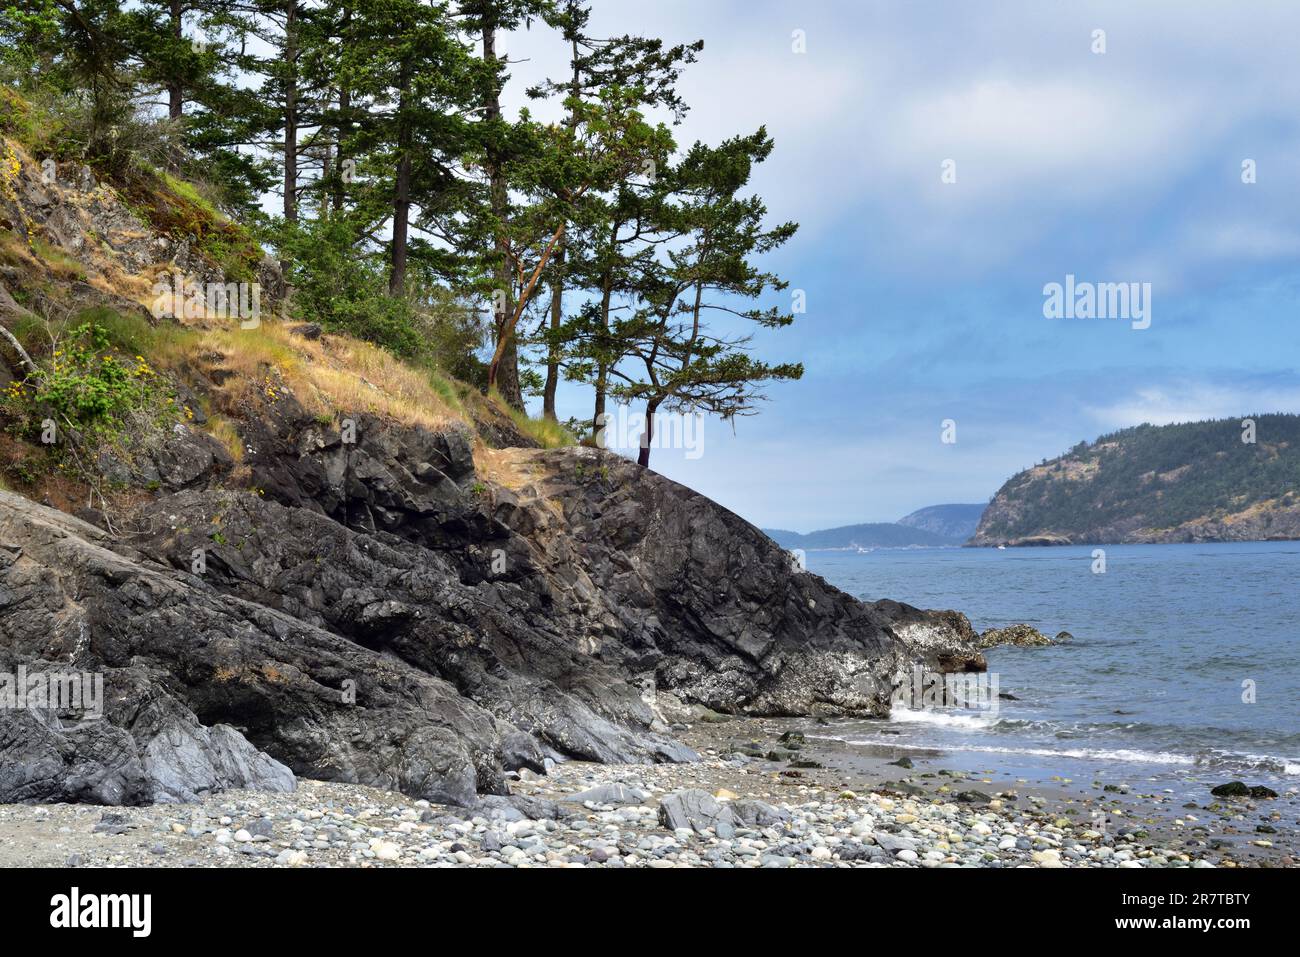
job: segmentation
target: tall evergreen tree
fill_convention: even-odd
[[[606,89],[628,89],[641,110],[667,107],[675,125],[685,116],[686,106],[675,90],[682,69],[694,61],[703,46],[702,41],[665,48],[663,40],[626,35],[600,40],[589,34],[591,7],[576,0],[566,0],[551,18],[569,47],[569,75],[546,82],[528,91],[533,98],[560,96],[566,104],[565,127],[573,134],[579,121],[578,106],[598,101]],[[566,247],[576,241],[571,228],[557,245],[551,264],[551,294],[549,328],[546,336],[547,370],[543,398],[543,416],[556,420],[555,401],[562,355],[563,302],[566,289]],[[601,208],[611,208],[602,196],[593,196],[585,217],[592,228],[605,235],[607,226],[596,212]],[[601,319],[607,326],[613,277],[607,271],[601,278]],[[653,179],[653,171],[666,160],[664,155],[644,156],[643,172]],[[596,416],[603,412],[605,376],[597,376]],[[617,245],[620,224],[608,229],[612,244]],[[608,249],[610,245],[596,242],[596,248]]]
[[[442,249],[459,241],[455,221],[468,197],[468,185],[461,180],[461,157],[471,149],[469,114],[475,102],[473,57],[457,37],[446,4],[416,0],[391,0],[368,8],[350,23],[349,41],[343,47],[341,77],[365,110],[350,105],[348,121],[355,129],[347,141],[374,175],[371,188],[379,187],[389,198],[389,295],[405,295],[408,264],[413,251],[430,259],[447,258],[435,241],[411,239],[413,230],[442,243]]]
[[[638,109],[639,93],[621,88],[607,87],[598,103],[572,102],[576,124],[539,128],[538,147],[533,154],[508,166],[509,175],[534,202],[524,215],[519,217],[509,232],[510,255],[517,268],[515,306],[499,336],[489,368],[489,385],[495,384],[508,343],[513,339],[520,320],[538,288],[539,280],[571,222],[580,215],[586,197],[612,190],[646,165],[646,157],[664,157],[672,142],[670,131],[663,125],[650,125]]]
[[[743,306],[768,291],[786,290],[788,284],[753,261],[785,244],[798,229],[792,222],[766,227],[766,208],[760,197],[739,195],[750,182],[753,166],[768,158],[774,144],[763,128],[749,136],[732,138],[715,149],[696,143],[669,174],[675,205],[669,216],[682,225],[689,240],[654,262],[643,284],[644,305],[618,329],[618,335],[640,366],[638,375],[612,370],[620,381],[613,391],[622,401],[645,403],[645,424],[639,456],[640,465],[649,466],[657,413],[661,408],[684,413],[701,412],[727,419],[753,414],[764,382],[801,378],[804,367],[795,363],[768,364],[750,354],[751,333],[731,331],[708,319],[713,313],[772,329],[790,325],[794,316],[779,309]]]
[[[497,51],[503,34],[528,26],[554,9],[553,0],[460,0],[457,17],[463,32],[480,46],[481,56],[477,77],[478,105],[476,131],[479,141],[480,166],[486,182],[485,208],[493,247],[485,253],[492,286],[487,292],[493,307],[493,321],[502,358],[495,365],[493,384],[508,404],[517,409],[525,409],[519,371],[518,347],[511,321],[515,308],[514,294],[519,263],[512,260],[509,233],[514,212],[506,169],[531,142],[526,130],[504,118],[501,105],[502,92],[508,79],[508,60]]]

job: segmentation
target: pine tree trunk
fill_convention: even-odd
[[[175,81],[167,86],[169,119],[175,122],[180,121],[183,116],[184,93],[180,81]],[[183,27],[182,0],[171,0],[170,11],[170,25],[172,38],[179,44],[183,39]],[[182,157],[179,140],[170,148],[168,160],[173,171],[179,169]]]
[[[543,417],[551,421],[558,421],[556,410],[556,401],[561,353],[561,346],[558,339],[563,317],[563,304],[564,278],[563,273],[565,258],[565,250],[561,245],[556,251],[554,258],[554,266],[555,272],[552,287],[552,296],[550,322],[551,339],[548,343],[547,371],[543,399]]]
[[[389,295],[396,297],[404,296],[406,275],[410,201],[409,197],[410,183],[410,156],[404,152],[398,164],[394,202],[394,219],[392,233],[391,265],[389,284]]]
[[[349,88],[340,85],[338,97],[339,121],[336,131],[335,169],[336,174],[332,192],[332,208],[335,213],[341,212],[344,206],[346,190],[346,159],[343,140],[350,127],[351,105],[351,92]],[[340,32],[345,44],[349,35],[352,16],[351,8],[347,7],[344,11]]]
[[[411,157],[411,146],[409,126],[406,120],[407,94],[409,90],[409,70],[405,63],[401,67],[398,113],[398,145],[399,155],[395,184],[389,288],[389,295],[396,297],[404,295],[407,264],[410,203]]]
[[[598,437],[601,433],[602,419],[606,411],[606,397],[608,382],[608,366],[602,359],[598,364],[595,388],[595,397],[593,419],[593,431]],[[601,328],[601,348],[605,346],[605,340],[609,324],[609,316],[612,292],[612,276],[606,271],[603,283],[602,299],[600,308]],[[603,442],[596,443],[603,448]]]
[[[493,383],[507,404],[521,411],[525,409],[519,381],[517,349],[514,329],[509,328],[513,310],[514,276],[507,237],[499,231],[495,240],[497,254],[495,267],[496,301],[501,305],[495,316],[495,328],[499,347],[504,336],[505,341],[500,360],[494,364]],[[502,169],[503,164],[496,145],[490,142],[487,151],[486,162],[492,211],[498,222],[504,223],[508,215],[508,189]],[[493,82],[485,93],[484,114],[486,122],[494,122],[501,117],[499,91]],[[490,63],[497,60],[495,26],[488,22],[482,29],[483,59]]]
[[[602,366],[597,379],[593,418],[593,434],[595,438],[597,447],[603,448],[607,447],[603,434],[603,418],[606,412],[606,388],[605,373]]]
[[[284,219],[288,222],[296,222],[298,218],[297,209],[297,155],[298,151],[297,82],[296,70],[297,48],[297,0],[290,0],[286,5],[285,44],[284,56],[286,69],[285,86],[285,122],[283,202]]]
[[[653,439],[655,415],[659,404],[658,400],[653,400],[647,404],[645,416],[645,426],[641,439],[638,460],[639,465],[648,468],[650,460],[651,443]]]
[[[561,244],[556,250],[554,258],[554,275],[550,322],[551,340],[548,344],[547,374],[544,394],[543,417],[551,421],[558,421],[555,405],[555,395],[557,389],[562,348],[558,338],[563,318],[563,305],[565,250]],[[576,99],[581,94],[581,64],[576,33],[570,40],[572,75],[569,91],[572,98]],[[566,125],[570,131],[576,130],[579,121],[576,108],[571,108]],[[577,4],[571,0],[568,6],[569,16],[575,16]]]

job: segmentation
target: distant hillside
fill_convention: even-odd
[[[867,523],[817,531],[805,534],[775,529],[763,529],[766,534],[784,548],[799,548],[807,550],[828,549],[844,549],[862,547],[894,547],[952,545],[953,541],[931,532],[894,523]]]
[[[977,504],[951,504],[932,506],[920,509],[899,520],[897,524],[930,532],[955,542],[964,542],[974,535],[981,517],[986,507],[985,503]]]
[[[972,544],[1029,544],[1031,539],[1057,543],[1169,542],[1300,539],[1300,415],[1250,415],[1255,424],[1255,443],[1244,443],[1242,418],[1164,426],[1143,425],[1104,436],[1092,443],[1082,443],[1063,456],[1017,474],[1002,487],[984,513]]]

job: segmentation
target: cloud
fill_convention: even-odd
[[[1300,161],[1300,72],[1293,63],[1300,5],[1263,1],[1245,7],[1166,0],[1045,3],[1040,0],[818,5],[752,0],[596,4],[595,30],[706,40],[701,62],[687,70],[681,89],[693,108],[678,139],[715,141],[766,124],[777,146],[754,183],[776,218],[798,220],[800,234],[773,258],[772,268],[808,292],[809,310],[793,328],[756,337],[762,358],[806,361],[804,381],[772,388],[772,402],[733,439],[722,425],[710,431],[705,460],[683,463],[663,455],[656,466],[760,523],[801,529],[896,517],[937,501],[981,501],[1017,470],[1107,431],[1147,421],[1161,423],[1300,409],[1300,377],[1290,370],[1299,287],[1300,197],[1290,178]],[[1068,273],[1088,281],[1151,281],[1155,303],[1153,328],[1137,333],[1117,324],[1048,322],[1041,314],[1043,285]],[[559,74],[565,60],[558,44],[525,51],[515,73]],[[590,415],[589,391],[564,387],[562,414]],[[959,446],[939,447],[938,422],[949,415],[959,421]],[[1239,178],[1243,158],[1258,161],[1259,183],[1247,186]],[[807,30],[808,53],[790,53],[790,30]],[[1091,31],[1107,30],[1108,53],[1090,53]],[[941,183],[940,162],[957,160],[957,184]]]
[[[1189,103],[1179,103],[1110,81],[1087,83],[1050,76],[973,76],[955,89],[938,89],[899,103],[887,122],[885,140],[904,145],[890,156],[925,170],[926,178],[915,186],[933,202],[945,192],[974,207],[991,203],[1019,205],[1029,193],[1045,193],[1065,207],[1091,203],[1099,191],[1112,192],[1169,176],[1168,157],[1197,130],[1197,113]],[[937,167],[941,157],[953,157],[960,173],[955,190],[940,183]]]
[[[1263,383],[1255,382],[1217,384],[1203,381],[1183,381],[1139,388],[1128,395],[1105,405],[1088,408],[1087,412],[1103,431],[1147,423],[1159,425],[1229,418],[1257,413],[1300,412],[1300,381]]]

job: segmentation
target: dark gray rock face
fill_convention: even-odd
[[[142,683],[128,696],[116,696],[111,718],[127,728],[140,747],[141,761],[153,788],[152,800],[184,802],[197,799],[204,793],[232,788],[290,792],[295,788],[295,778],[289,768],[258,750],[235,728],[224,724],[204,727],[188,708],[169,695],[159,692],[157,685]]]
[[[888,607],[864,605],[812,574],[794,570],[789,555],[753,526],[703,496],[608,453],[582,448],[519,454],[520,463],[541,478],[516,492],[498,492],[491,505],[494,517],[529,541],[533,565],[550,580],[569,583],[570,599],[557,595],[552,607],[601,659],[621,660],[630,674],[652,670],[657,688],[719,712],[770,715],[887,715],[892,674],[919,659],[940,668],[940,653],[960,658],[962,666],[979,667],[954,619],[893,603]],[[907,641],[894,628],[898,621],[927,625]]]
[[[101,451],[96,464],[98,471],[109,481],[171,491],[207,486],[217,475],[227,472],[233,464],[230,453],[211,435],[176,422],[162,435],[135,437],[132,450],[132,460],[129,464],[110,451]]]
[[[37,802],[85,802],[114,805],[148,803],[152,796],[151,786],[130,733],[104,722],[89,722],[64,730],[56,717],[34,709],[0,708],[0,803]]]
[[[209,728],[206,740],[195,725],[237,724],[252,743],[295,771],[320,778],[367,783],[455,803],[470,803],[478,791],[503,791],[504,784],[494,752],[498,724],[445,683],[341,637],[232,596],[222,595],[195,576],[165,569],[111,541],[100,529],[6,492],[0,495],[0,554],[0,663],[10,672],[21,662],[48,659],[66,668],[106,675],[105,729],[143,729],[132,750],[146,784],[122,785],[122,804],[154,799],[154,788],[171,794],[226,775],[254,773],[256,786],[285,786],[284,771],[234,742],[229,732]],[[147,695],[170,696],[174,690],[195,721],[149,711]],[[0,764],[25,763],[22,736],[9,735]],[[66,800],[53,782],[42,788],[29,786],[23,800]],[[134,781],[134,764],[124,761],[97,763],[124,769],[114,780]],[[150,749],[158,730],[173,737]]]
[[[605,762],[694,760],[695,754],[671,738],[663,713],[689,706],[760,715],[886,715],[893,673],[916,662],[951,670],[981,666],[956,613],[930,613],[889,602],[866,606],[804,571],[757,529],[704,497],[612,454],[589,449],[512,450],[502,484],[476,473],[469,434],[392,426],[364,416],[325,425],[288,402],[245,428],[256,494],[195,487],[162,496],[131,517],[129,541],[16,496],[0,495],[0,666],[47,659],[109,676],[103,739],[81,754],[79,732],[21,726],[0,749],[31,772],[14,780],[23,800],[182,800],[219,787],[288,788],[292,774],[392,788],[433,801],[471,806],[481,794],[505,794],[505,770],[542,769],[546,758],[572,757]],[[75,794],[53,784],[54,758],[83,764]]]

